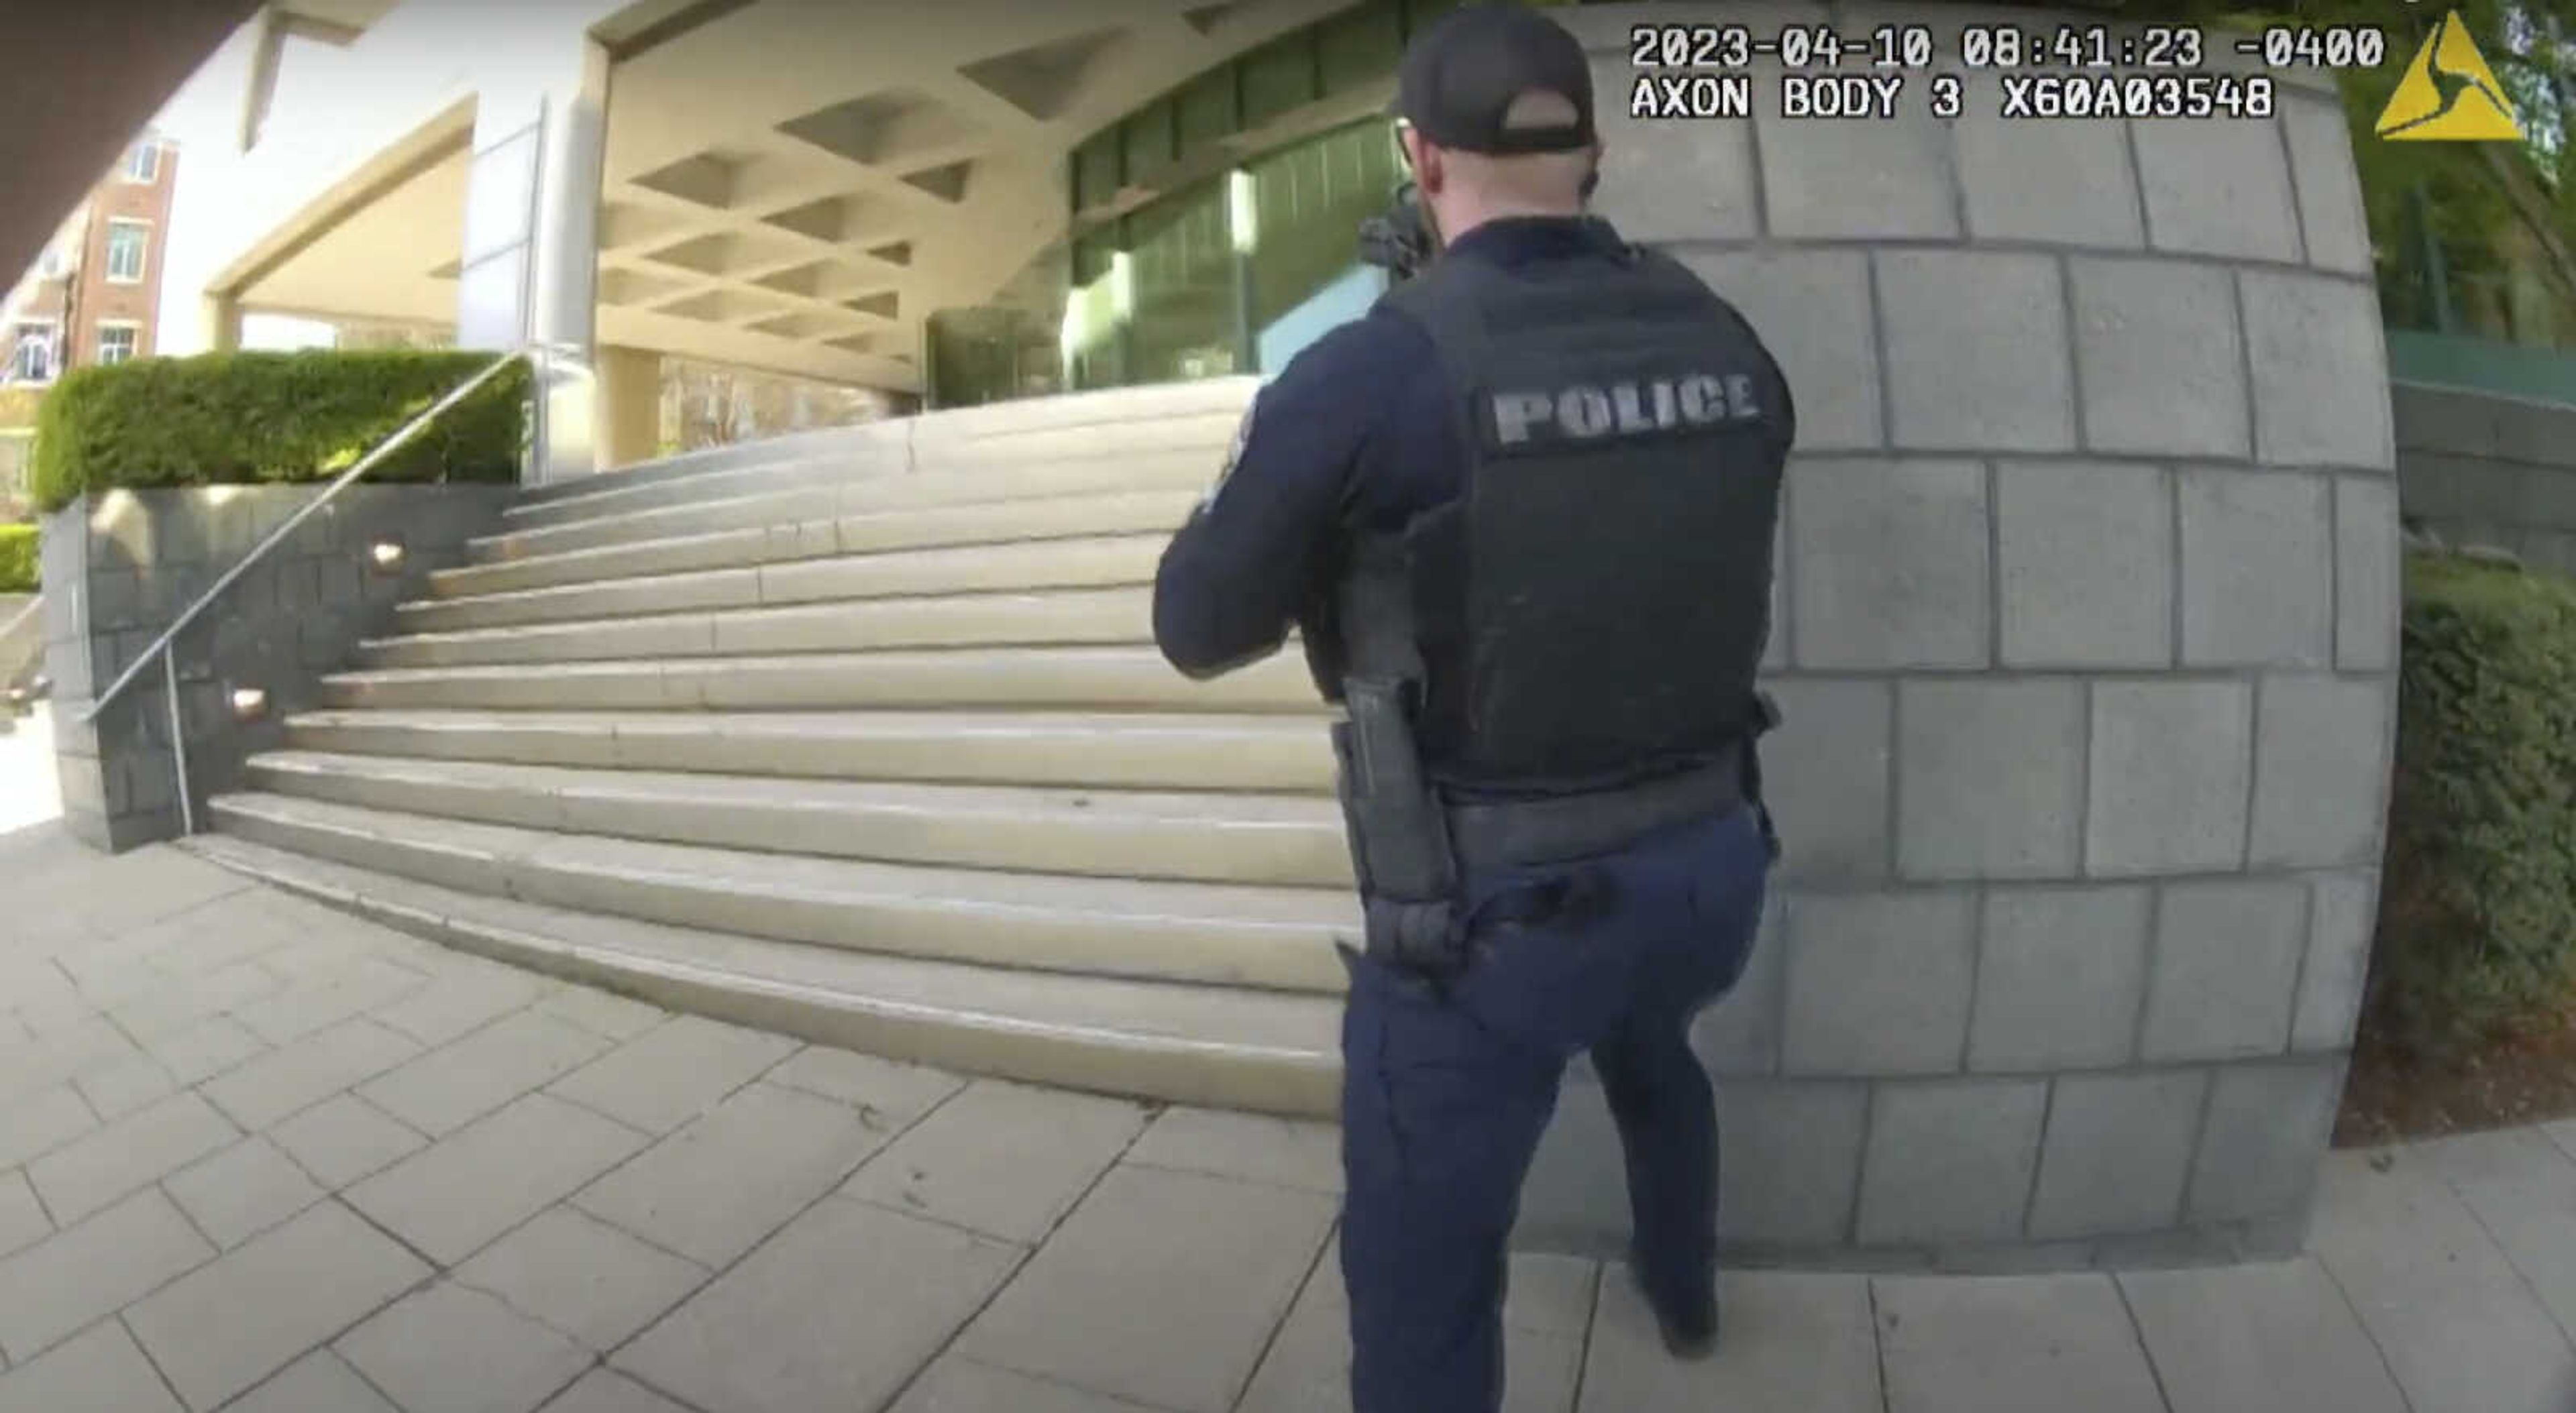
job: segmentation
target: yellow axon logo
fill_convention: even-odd
[[[2445,15],[2410,63],[2375,128],[2383,139],[2439,141],[2519,141],[2522,136],[2512,104],[2488,66],[2465,25],[2454,12]]]

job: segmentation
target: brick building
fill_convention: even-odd
[[[52,383],[67,367],[119,362],[155,352],[159,295],[178,157],[176,144],[146,132],[65,221],[38,259],[0,299],[0,522],[25,515],[25,464],[31,444],[36,397],[26,395]]]
[[[155,349],[158,294],[178,158],[176,145],[149,132],[139,139],[69,218],[37,262],[0,303],[0,383],[48,384],[67,367],[147,356]]]

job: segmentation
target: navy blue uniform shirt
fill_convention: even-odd
[[[1165,657],[1184,674],[1204,680],[1278,651],[1292,625],[1303,632],[1318,688],[1328,698],[1339,698],[1338,641],[1329,599],[1341,575],[1340,552],[1355,532],[1393,531],[1462,494],[1467,457],[1433,341],[1418,325],[1380,305],[1364,318],[1337,327],[1300,352],[1258,395],[1227,471],[1166,549],[1158,568],[1153,610],[1155,638]],[[1481,224],[1448,247],[1440,258],[1492,261],[1506,268],[1621,249],[1615,230],[1591,218],[1521,217]]]

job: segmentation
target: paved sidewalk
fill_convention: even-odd
[[[849,1413],[1315,1413],[1344,1407],[1341,1295],[1331,1259],[1337,1160],[1330,1128],[973,1082],[666,1012],[445,951],[244,882],[172,849],[103,859],[44,825],[0,842],[0,1413],[385,1413]],[[1730,1278],[1728,1352],[1704,1366],[1666,1362],[1623,1280],[1582,1259],[1521,1257],[1515,1268],[1509,1352],[1514,1413],[2394,1413],[2569,1413],[2576,1393],[2576,1124],[2332,1158],[2312,1256],[2290,1263],[2180,1273],[1979,1278],[1758,1274]]]

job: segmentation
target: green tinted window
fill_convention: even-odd
[[[1103,204],[1115,195],[1121,183],[1120,170],[1120,132],[1114,127],[1094,136],[1074,153],[1072,177],[1074,210],[1081,211]]]
[[[1235,109],[1236,95],[1235,69],[1230,65],[1210,72],[1192,83],[1177,96],[1182,154],[1186,157],[1237,130]]]
[[[1256,126],[1319,99],[1312,35],[1300,32],[1256,51],[1243,61],[1244,120],[1247,126]]]
[[[1392,73],[1399,62],[1403,45],[1401,15],[1395,3],[1371,4],[1324,22],[1316,31],[1325,92],[1338,93]]]

